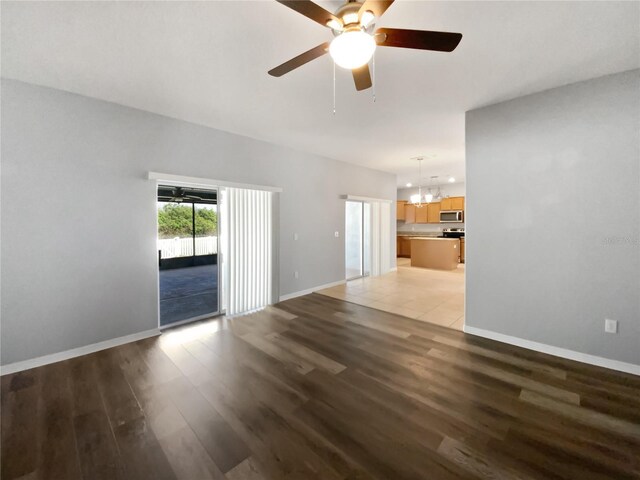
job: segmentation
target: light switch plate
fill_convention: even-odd
[[[334,234],[335,237],[338,238],[339,238],[340,234],[339,236],[339,231],[335,231]]]
[[[609,319],[605,319],[605,332],[608,333],[617,333],[618,322],[615,320]]]

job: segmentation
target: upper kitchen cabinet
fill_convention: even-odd
[[[397,219],[402,220],[407,224],[427,224],[440,223],[440,216],[441,206],[440,202],[436,202],[422,205],[421,207],[418,207],[405,201],[397,201]]]
[[[408,203],[404,205],[405,221],[405,223],[411,224],[416,223],[416,210],[417,210],[415,206]]]
[[[442,199],[441,204],[441,210],[445,211],[456,210],[464,210],[464,197],[450,197]]]
[[[397,220],[406,220],[405,207],[408,201],[400,200],[398,201],[397,202]]]
[[[428,204],[427,209],[427,223],[440,223],[440,219],[441,203],[437,202]]]
[[[464,202],[465,198],[463,197],[451,197],[452,203],[452,210],[464,210]]]
[[[428,223],[428,204],[424,204],[420,207],[416,207],[415,219],[415,223]]]
[[[424,204],[420,207],[405,202],[404,208],[404,212],[405,216],[404,220],[406,224],[424,224],[429,223],[428,214],[428,205]]]
[[[464,210],[464,197],[448,197],[439,202],[434,202],[417,207],[414,205],[402,200],[397,201],[397,219],[403,221],[407,224],[440,224],[440,211],[460,210]]]

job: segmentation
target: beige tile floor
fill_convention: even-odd
[[[318,292],[325,295],[362,305],[462,331],[464,320],[464,264],[460,264],[456,271],[443,271],[420,268],[410,266],[410,259],[397,258],[398,270],[379,277],[367,277],[350,281],[345,284],[329,288]]]

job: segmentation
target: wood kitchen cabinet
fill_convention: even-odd
[[[420,208],[405,201],[397,201],[397,220],[403,220],[408,224],[440,224],[440,212],[448,210],[464,210],[464,197],[450,197],[444,199],[440,202],[434,202],[427,204],[423,204]]]
[[[466,238],[462,237],[460,239],[460,263],[465,263],[465,239]]]
[[[464,210],[464,197],[451,197],[452,205],[452,210]]]
[[[441,206],[440,202],[436,202],[428,204],[427,209],[427,223],[440,223],[440,216]]]
[[[397,236],[397,257],[411,257],[411,242],[410,237],[402,236]]]
[[[416,207],[415,219],[415,223],[421,224],[425,224],[428,223],[428,204],[424,204],[420,207]]]
[[[405,210],[405,223],[410,224],[416,223],[416,208],[415,206],[410,204],[406,204],[404,208]]]
[[[408,201],[401,200],[397,202],[397,220],[405,220],[406,218],[405,213],[405,209],[407,202]]]
[[[444,238],[414,237],[411,241],[411,266],[443,270],[454,270],[458,267],[459,259],[459,241],[456,239]]]
[[[454,210],[464,210],[464,197],[449,197],[441,200],[441,210],[445,211]]]

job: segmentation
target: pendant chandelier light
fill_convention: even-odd
[[[422,195],[422,174],[421,167],[424,157],[415,157],[419,164],[418,193],[410,196],[409,204],[411,204],[418,208],[437,200],[441,200],[443,196],[438,181],[439,176],[430,176],[430,183],[426,194]],[[435,189],[435,193],[431,191]]]
[[[427,194],[425,194],[425,200],[427,204],[435,200],[442,200],[442,195],[440,187],[438,183],[438,176],[431,176],[430,179],[431,183]],[[437,188],[435,194],[432,193],[432,188]],[[433,184],[435,180],[436,185]]]

